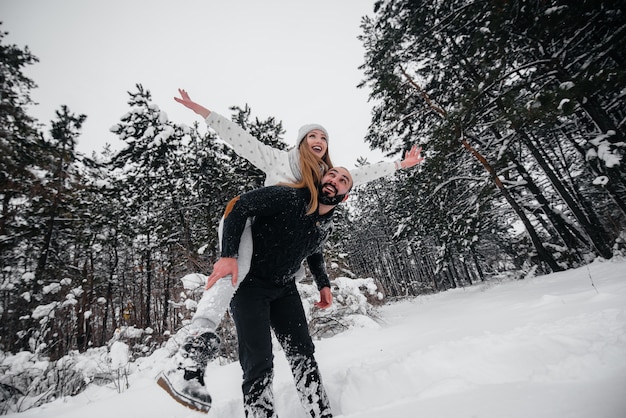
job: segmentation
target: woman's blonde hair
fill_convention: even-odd
[[[284,183],[285,185],[297,188],[307,188],[310,193],[310,198],[308,208],[307,215],[314,213],[318,205],[318,186],[321,182],[324,175],[333,165],[331,161],[327,150],[321,159],[314,154],[308,145],[307,141],[303,139],[298,146],[299,152],[299,159],[301,175],[300,181],[293,183]]]

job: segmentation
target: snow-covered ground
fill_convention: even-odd
[[[626,260],[595,261],[584,268],[523,280],[483,284],[392,304],[381,308],[381,322],[362,321],[362,326],[316,343],[317,357],[336,417],[348,418],[412,418],[416,417],[485,418],[626,418]],[[155,378],[167,360],[165,350],[160,350],[137,365],[137,371],[130,376],[130,387],[120,394],[113,388],[92,385],[78,396],[59,400],[9,417],[109,418],[166,417],[188,418],[206,416],[180,406],[155,384]],[[224,365],[211,364],[207,374],[207,386],[215,400],[209,417],[242,417],[239,363]],[[304,418],[283,353],[276,354],[275,392],[278,415],[284,418]]]

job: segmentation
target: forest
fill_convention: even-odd
[[[451,0],[447,1],[384,0],[376,3],[374,13],[362,19],[360,40],[365,48],[362,87],[370,88],[374,111],[365,141],[383,152],[399,152],[419,142],[426,158],[420,166],[354,189],[347,206],[336,212],[334,233],[325,251],[330,277],[373,278],[384,301],[466,286],[508,275],[523,278],[578,267],[598,258],[608,259],[626,253],[626,171],[623,160],[626,149],[626,22],[624,2],[580,0],[575,7],[564,1]],[[168,120],[140,79],[128,95],[128,111],[112,129],[125,147],[85,156],[75,150],[86,116],[61,104],[47,133],[28,112],[35,83],[22,70],[39,62],[27,47],[5,43],[6,32],[0,32],[0,198],[0,350],[13,353],[27,351],[55,360],[71,352],[104,346],[122,329],[133,328],[148,336],[141,348],[148,353],[184,325],[194,311],[180,279],[191,273],[207,274],[218,257],[217,226],[227,202],[236,195],[263,185],[263,174],[210,132],[202,136],[198,125],[186,126]],[[248,104],[232,105],[232,120],[266,144],[285,150],[282,122],[273,116],[261,121]]]

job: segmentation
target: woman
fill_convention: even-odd
[[[174,99],[204,118],[207,125],[215,131],[221,139],[230,144],[239,155],[245,158],[266,174],[265,186],[283,182],[298,183],[310,174],[318,184],[325,171],[332,166],[328,153],[328,132],[320,125],[315,124],[302,126],[299,130],[297,140],[297,146],[287,151],[276,149],[262,143],[231,121],[191,100],[189,96],[185,90],[179,89],[180,98],[176,97]],[[354,187],[391,174],[401,168],[410,168],[420,163],[423,159],[420,155],[421,149],[414,145],[410,151],[406,151],[404,160],[392,162],[383,162],[351,169]],[[303,140],[308,133],[316,129],[322,130],[326,138],[323,149],[315,150],[312,143],[309,147],[303,146]],[[310,187],[312,195],[318,186]],[[311,154],[318,159],[311,161]],[[322,172],[319,164],[322,164]]]

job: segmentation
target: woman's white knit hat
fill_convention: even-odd
[[[327,131],[322,125],[316,124],[308,124],[301,127],[298,132],[297,143],[299,145],[308,133],[312,131],[313,130],[319,130],[323,132],[325,134],[327,142],[329,141],[329,135]]]

